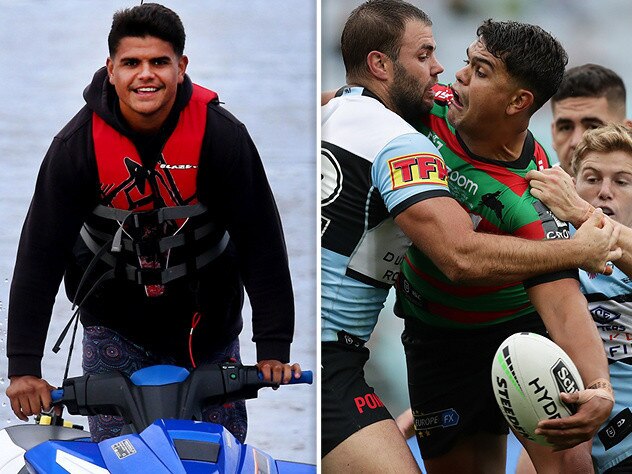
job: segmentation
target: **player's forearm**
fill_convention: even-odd
[[[501,284],[525,280],[535,276],[567,269],[576,268],[582,264],[579,257],[586,250],[581,243],[570,240],[535,241],[513,237],[493,235],[472,232],[468,238],[462,239],[451,256],[451,274],[446,274],[451,279],[453,275],[460,283],[485,284]]]
[[[537,242],[505,237],[511,240],[499,240],[497,236],[492,236],[492,241],[479,240],[483,254],[477,256],[481,264],[492,265],[484,271],[493,272],[500,272],[497,277],[515,272],[523,274],[517,280],[523,280],[532,276],[578,267],[590,272],[604,272],[606,262],[616,260],[621,257],[621,250],[617,245],[621,228],[611,220],[605,219],[601,210],[594,211],[587,221],[579,228],[572,239]],[[489,252],[490,247],[497,252],[495,261],[489,261],[485,252]],[[479,234],[483,237],[491,237]]]
[[[600,341],[594,341],[594,339],[581,343],[583,336],[578,333],[569,335],[559,338],[556,341],[565,351],[574,362],[582,378],[584,387],[587,387],[598,379],[609,380],[609,374],[607,364]]]
[[[609,380],[609,375],[608,366],[602,343],[599,337],[593,322],[590,320],[583,324],[570,324],[558,331],[551,334],[554,341],[563,348],[575,363],[581,375],[585,386],[601,378]],[[589,323],[592,328],[587,327]]]
[[[599,215],[595,215],[579,230],[573,239],[562,241],[536,241],[507,236],[484,234],[475,231],[471,219],[459,204],[450,197],[437,197],[414,204],[395,217],[395,221],[418,248],[423,251],[444,274],[450,280],[463,284],[489,285],[515,282],[546,273],[580,267],[590,271],[602,272],[609,255],[609,250],[616,238],[611,225],[600,227],[596,225]]]

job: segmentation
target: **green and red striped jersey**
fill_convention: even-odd
[[[449,170],[449,185],[451,193],[469,213],[477,231],[481,232],[510,235],[537,240],[557,238],[570,238],[567,224],[558,220],[542,203],[531,195],[525,175],[529,170],[549,168],[549,159],[543,148],[528,131],[521,156],[513,162],[501,162],[474,155],[463,142],[447,120],[448,101],[450,90],[443,86],[436,91],[437,100],[431,112],[415,125],[417,129],[429,137],[438,148]],[[469,327],[495,324],[535,312],[530,302],[522,282],[497,286],[463,286],[452,283],[421,250],[411,246],[404,259],[398,283],[398,310],[408,317],[416,317],[429,324],[448,327]],[[562,278],[575,277],[576,272],[561,272],[530,280],[524,284],[530,285]]]

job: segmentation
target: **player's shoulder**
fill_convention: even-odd
[[[415,131],[403,133],[393,138],[385,144],[385,145],[380,151],[379,155],[394,156],[402,156],[429,155],[441,156],[436,147],[429,138],[422,134]]]
[[[371,94],[363,93],[363,88],[348,88],[348,90],[333,99],[322,108],[322,137],[323,141],[335,144],[349,151],[370,161],[374,161],[376,157],[382,153],[392,151],[396,153],[436,153],[436,149],[429,140],[401,117],[386,107],[381,101]]]
[[[91,128],[92,112],[87,106],[83,106],[78,112],[55,136],[55,139],[66,142],[79,135],[84,136]]]
[[[347,86],[338,91],[335,97],[328,102],[322,109],[323,126],[329,126],[332,121],[334,125],[338,122],[349,122],[356,124],[355,128],[358,134],[366,134],[370,133],[385,137],[395,136],[410,131],[414,131],[413,127],[400,116],[386,107],[379,97],[362,87],[351,87]]]

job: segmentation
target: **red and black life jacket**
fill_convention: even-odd
[[[181,112],[177,126],[165,144],[161,156],[153,169],[144,168],[137,150],[131,140],[111,127],[94,112],[92,124],[95,154],[101,189],[101,204],[110,207],[135,211],[142,211],[165,207],[181,206],[197,202],[196,195],[196,179],[199,159],[206,123],[207,103],[217,98],[217,93],[194,85],[192,97],[187,105]]]
[[[177,126],[166,142],[153,168],[145,167],[132,141],[109,125],[94,112],[92,119],[92,130],[100,187],[100,203],[81,230],[83,241],[95,255],[85,274],[89,273],[98,260],[107,263],[112,269],[99,280],[122,277],[145,286],[150,297],[149,287],[160,288],[166,283],[201,269],[222,253],[228,244],[229,238],[227,231],[217,229],[209,219],[206,207],[198,202],[196,188],[198,167],[205,129],[208,104],[219,96],[213,91],[194,85],[191,99],[180,114]],[[184,257],[174,263],[171,250]]]

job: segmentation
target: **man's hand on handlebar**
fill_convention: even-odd
[[[258,370],[262,373],[264,381],[282,384],[286,384],[291,380],[292,376],[295,378],[300,378],[302,372],[299,363],[289,364],[285,364],[277,360],[263,360],[256,363]]]
[[[39,415],[43,409],[50,410],[51,404],[51,400],[50,391],[55,388],[41,378],[29,375],[11,377],[9,386],[6,391],[6,395],[10,400],[12,409],[15,414],[20,420],[27,421],[29,416],[34,415]]]

